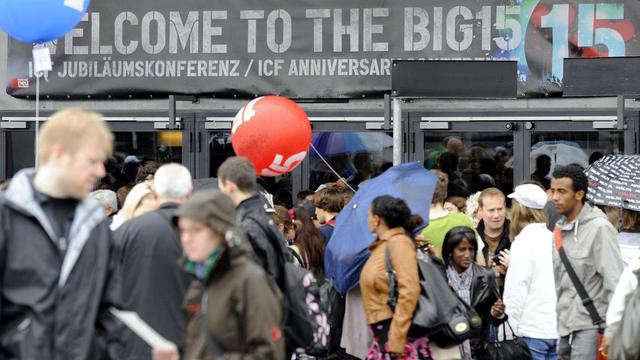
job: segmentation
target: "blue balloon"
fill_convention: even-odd
[[[0,0],[0,28],[13,38],[26,44],[42,43],[60,38],[78,24],[89,7],[90,0]]]

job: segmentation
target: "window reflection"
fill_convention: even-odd
[[[623,153],[623,132],[601,131],[591,131],[587,132],[573,132],[569,133],[559,132],[535,132],[532,136],[530,158],[530,174],[532,179],[541,182],[548,190],[552,172],[558,166],[575,164],[585,168],[606,154],[616,154]]]
[[[382,172],[392,165],[393,153],[393,139],[390,133],[376,132],[320,132],[314,133],[312,142],[319,154],[311,149],[310,156],[310,189],[315,191],[320,185],[338,181],[338,177],[331,170],[321,159],[319,155],[323,156],[332,168],[353,187],[357,188],[359,184],[377,174]]]
[[[122,188],[130,188],[133,184],[152,179],[154,174],[158,167],[165,163],[173,162],[182,163],[182,131],[143,131],[121,132],[114,132],[114,154],[105,164],[106,175],[97,188],[116,191]]]
[[[481,191],[489,187],[496,187],[506,193],[510,193],[513,187],[513,134],[504,132],[484,132],[480,133],[464,132],[446,133],[424,133],[425,159],[424,165],[428,169],[439,169],[449,176],[449,182],[448,195],[466,198],[477,191]]]

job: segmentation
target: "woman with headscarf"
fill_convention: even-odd
[[[186,255],[181,261],[183,268],[195,277],[185,297],[185,308],[187,315],[187,326],[183,359],[284,359],[284,342],[281,331],[283,316],[282,299],[276,286],[262,268],[252,262],[248,254],[249,246],[243,235],[235,227],[235,207],[227,196],[219,192],[202,191],[196,194],[176,211],[181,241]],[[178,351],[166,351],[155,349],[154,360],[178,359]]]

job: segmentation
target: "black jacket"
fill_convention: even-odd
[[[78,203],[67,241],[60,242],[48,218],[35,198],[32,184],[34,170],[23,170],[16,175],[0,200],[0,359],[92,360],[105,358],[107,354],[113,359],[120,359],[121,345],[118,340],[122,325],[108,312],[109,306],[117,306],[120,300],[115,251],[110,230],[101,205],[93,199],[88,197]],[[68,243],[63,249],[57,245]]]
[[[280,279],[280,274],[283,267],[282,261],[286,254],[280,234],[272,219],[267,216],[264,204],[259,195],[255,194],[253,196],[243,201],[237,206],[236,219],[237,226],[244,230],[253,250],[253,258],[278,284]]]
[[[503,323],[507,318],[506,313],[503,319],[497,319],[491,316],[491,309],[493,305],[497,300],[499,295],[498,288],[496,282],[495,272],[491,269],[485,268],[474,263],[473,265],[473,278],[471,288],[471,305],[482,319],[482,332],[476,337],[471,339],[471,348],[474,353],[483,345],[489,332],[489,325],[492,324],[496,326]]]
[[[127,221],[114,233],[115,241],[121,249],[120,264],[122,273],[122,283],[123,309],[137,312],[142,319],[163,336],[181,347],[184,336],[186,320],[182,311],[182,303],[191,279],[176,263],[183,253],[179,237],[171,223],[171,218],[179,205],[175,203],[162,204],[158,210]],[[127,330],[123,359],[151,359],[151,348],[142,340]]]
[[[495,252],[494,257],[498,255],[501,251],[506,249],[510,249],[511,243],[509,236],[509,231],[510,223],[508,219],[504,222],[503,232],[499,244]],[[488,265],[492,259],[489,259],[489,249],[488,244],[485,239],[485,233],[484,235],[485,225],[482,219],[477,226],[477,231],[485,245],[483,249],[483,253],[484,257]]]

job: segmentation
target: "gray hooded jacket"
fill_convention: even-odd
[[[94,360],[103,358],[108,354],[111,359],[120,359],[121,344],[119,337],[121,326],[108,312],[109,307],[119,304],[119,287],[112,236],[102,208],[94,199],[86,198],[77,205],[64,256],[58,248],[57,237],[47,216],[34,196],[34,191],[31,184],[35,171],[23,170],[14,177],[5,193],[0,198],[0,359]]]
[[[619,248],[616,241],[617,232],[609,222],[605,214],[597,208],[586,204],[574,222],[566,223],[563,217],[557,224],[563,237],[563,246],[578,277],[594,302],[599,314],[604,321],[609,301],[616,287],[623,269],[623,264]],[[574,286],[556,250],[554,249],[554,265],[557,296],[558,329],[560,336],[567,336],[576,331],[598,328],[593,323]]]

